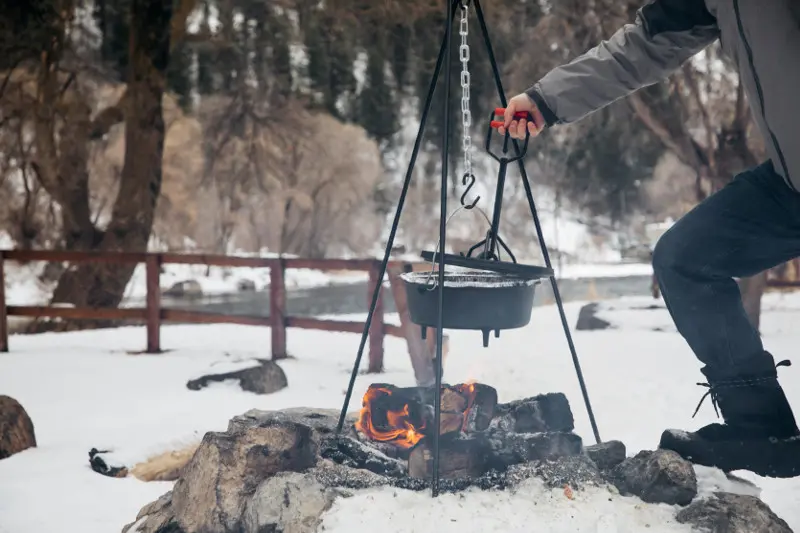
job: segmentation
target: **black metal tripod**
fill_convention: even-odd
[[[379,296],[379,290],[386,272],[417,157],[420,149],[424,131],[441,68],[445,63],[445,102],[450,96],[452,23],[459,6],[474,5],[481,32],[489,58],[498,95],[504,108],[507,102],[482,9],[479,0],[447,0],[445,35],[441,46],[421,117],[418,131],[398,203],[367,317],[338,424],[337,434],[342,430]],[[441,164],[441,202],[439,237],[441,253],[436,254],[439,263],[438,272],[438,287],[444,287],[445,257],[445,229],[447,206],[450,105],[444,105],[444,118],[443,145]],[[550,281],[596,442],[601,442],[594,415],[556,280],[554,275],[549,275]],[[552,269],[549,253],[546,247],[540,222],[518,142],[512,139],[524,188],[547,269]],[[436,354],[434,362],[437,392],[441,390],[442,372],[442,343],[443,337],[442,318],[444,290],[438,290],[438,325],[436,331]],[[439,431],[433,431],[433,449],[432,496],[439,495]],[[440,428],[441,404],[441,394],[434,394],[434,428]]]

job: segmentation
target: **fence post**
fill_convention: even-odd
[[[286,303],[285,270],[285,261],[281,258],[273,261],[270,267],[270,311],[271,333],[272,359],[276,360],[287,358],[286,335],[286,315],[285,311]]]
[[[160,268],[162,260],[161,254],[148,254],[145,261],[146,271],[146,312],[147,334],[147,353],[160,353],[160,324],[161,320],[160,297]]]
[[[0,352],[9,352],[8,339],[8,329],[7,312],[5,292],[4,260],[4,253],[0,250]]]
[[[380,264],[376,259],[373,263],[369,271],[369,283],[368,300],[367,305],[370,306],[375,290],[379,291],[374,314],[369,331],[369,362],[368,373],[380,373],[383,371],[384,343],[385,328],[384,325],[384,318],[383,293],[382,280],[378,277],[380,268]]]

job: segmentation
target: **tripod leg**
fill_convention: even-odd
[[[449,149],[450,133],[450,108],[449,101],[451,81],[452,63],[451,45],[452,37],[452,20],[448,20],[445,33],[445,70],[442,144],[441,165],[440,212],[439,239],[440,243],[438,282],[438,304],[437,317],[435,370],[434,419],[433,446],[432,476],[431,480],[432,498],[439,495],[439,471],[441,402],[443,328],[444,286],[444,258],[446,247],[446,229]],[[445,14],[447,18],[451,8],[448,5]],[[460,5],[460,0],[455,0],[454,6]]]
[[[578,379],[596,442],[600,443],[601,441],[595,418],[579,361],[572,337],[555,276],[551,276],[550,281],[559,312],[562,324]],[[507,101],[485,21],[479,0],[474,0],[477,16],[491,65],[495,84],[503,107],[507,106]],[[518,162],[523,183],[546,267],[553,268],[545,243],[528,176],[522,158]],[[518,141],[514,140],[514,148],[517,155],[521,153]]]
[[[443,40],[429,87],[412,153],[401,191],[396,211],[379,271],[371,302],[345,398],[340,414],[337,427],[337,435],[341,432],[344,423],[363,354],[380,292],[380,287],[385,275],[399,224],[400,218],[423,137],[424,131],[441,67],[447,48],[448,40]],[[448,32],[452,23],[458,4],[458,0],[449,0]],[[441,346],[441,333],[439,339]]]

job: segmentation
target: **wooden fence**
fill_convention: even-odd
[[[288,316],[286,312],[286,295],[285,274],[288,269],[311,269],[321,271],[367,271],[369,275],[369,289],[374,288],[381,261],[371,259],[361,260],[245,257],[201,254],[52,251],[39,250],[0,250],[0,353],[9,351],[7,316],[21,316],[25,317],[100,320],[121,320],[145,322],[147,334],[147,353],[161,353],[160,328],[162,322],[203,323],[224,323],[271,327],[272,359],[287,358],[286,339],[286,328],[312,329],[335,332],[362,333],[365,324],[361,322]],[[133,263],[146,265],[146,304],[144,308],[109,308],[34,306],[8,306],[5,297],[4,265],[6,261],[26,262],[35,261],[60,262]],[[224,267],[270,268],[270,308],[268,317],[235,315],[161,308],[160,271],[163,264],[185,264]],[[383,370],[384,335],[405,337],[402,327],[384,323],[383,286],[369,332],[369,372],[379,372]],[[407,270],[409,264],[404,262],[391,262],[390,266],[400,266]],[[371,303],[372,293],[370,289],[367,302]]]

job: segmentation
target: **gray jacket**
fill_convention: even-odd
[[[606,41],[567,64],[552,70],[526,92],[537,104],[549,125],[571,123],[641,88],[664,80],[692,56],[719,38],[723,50],[737,65],[756,122],[764,138],[768,155],[777,171],[795,191],[800,190],[800,0],[651,0],[637,12],[636,22],[624,26]]]

